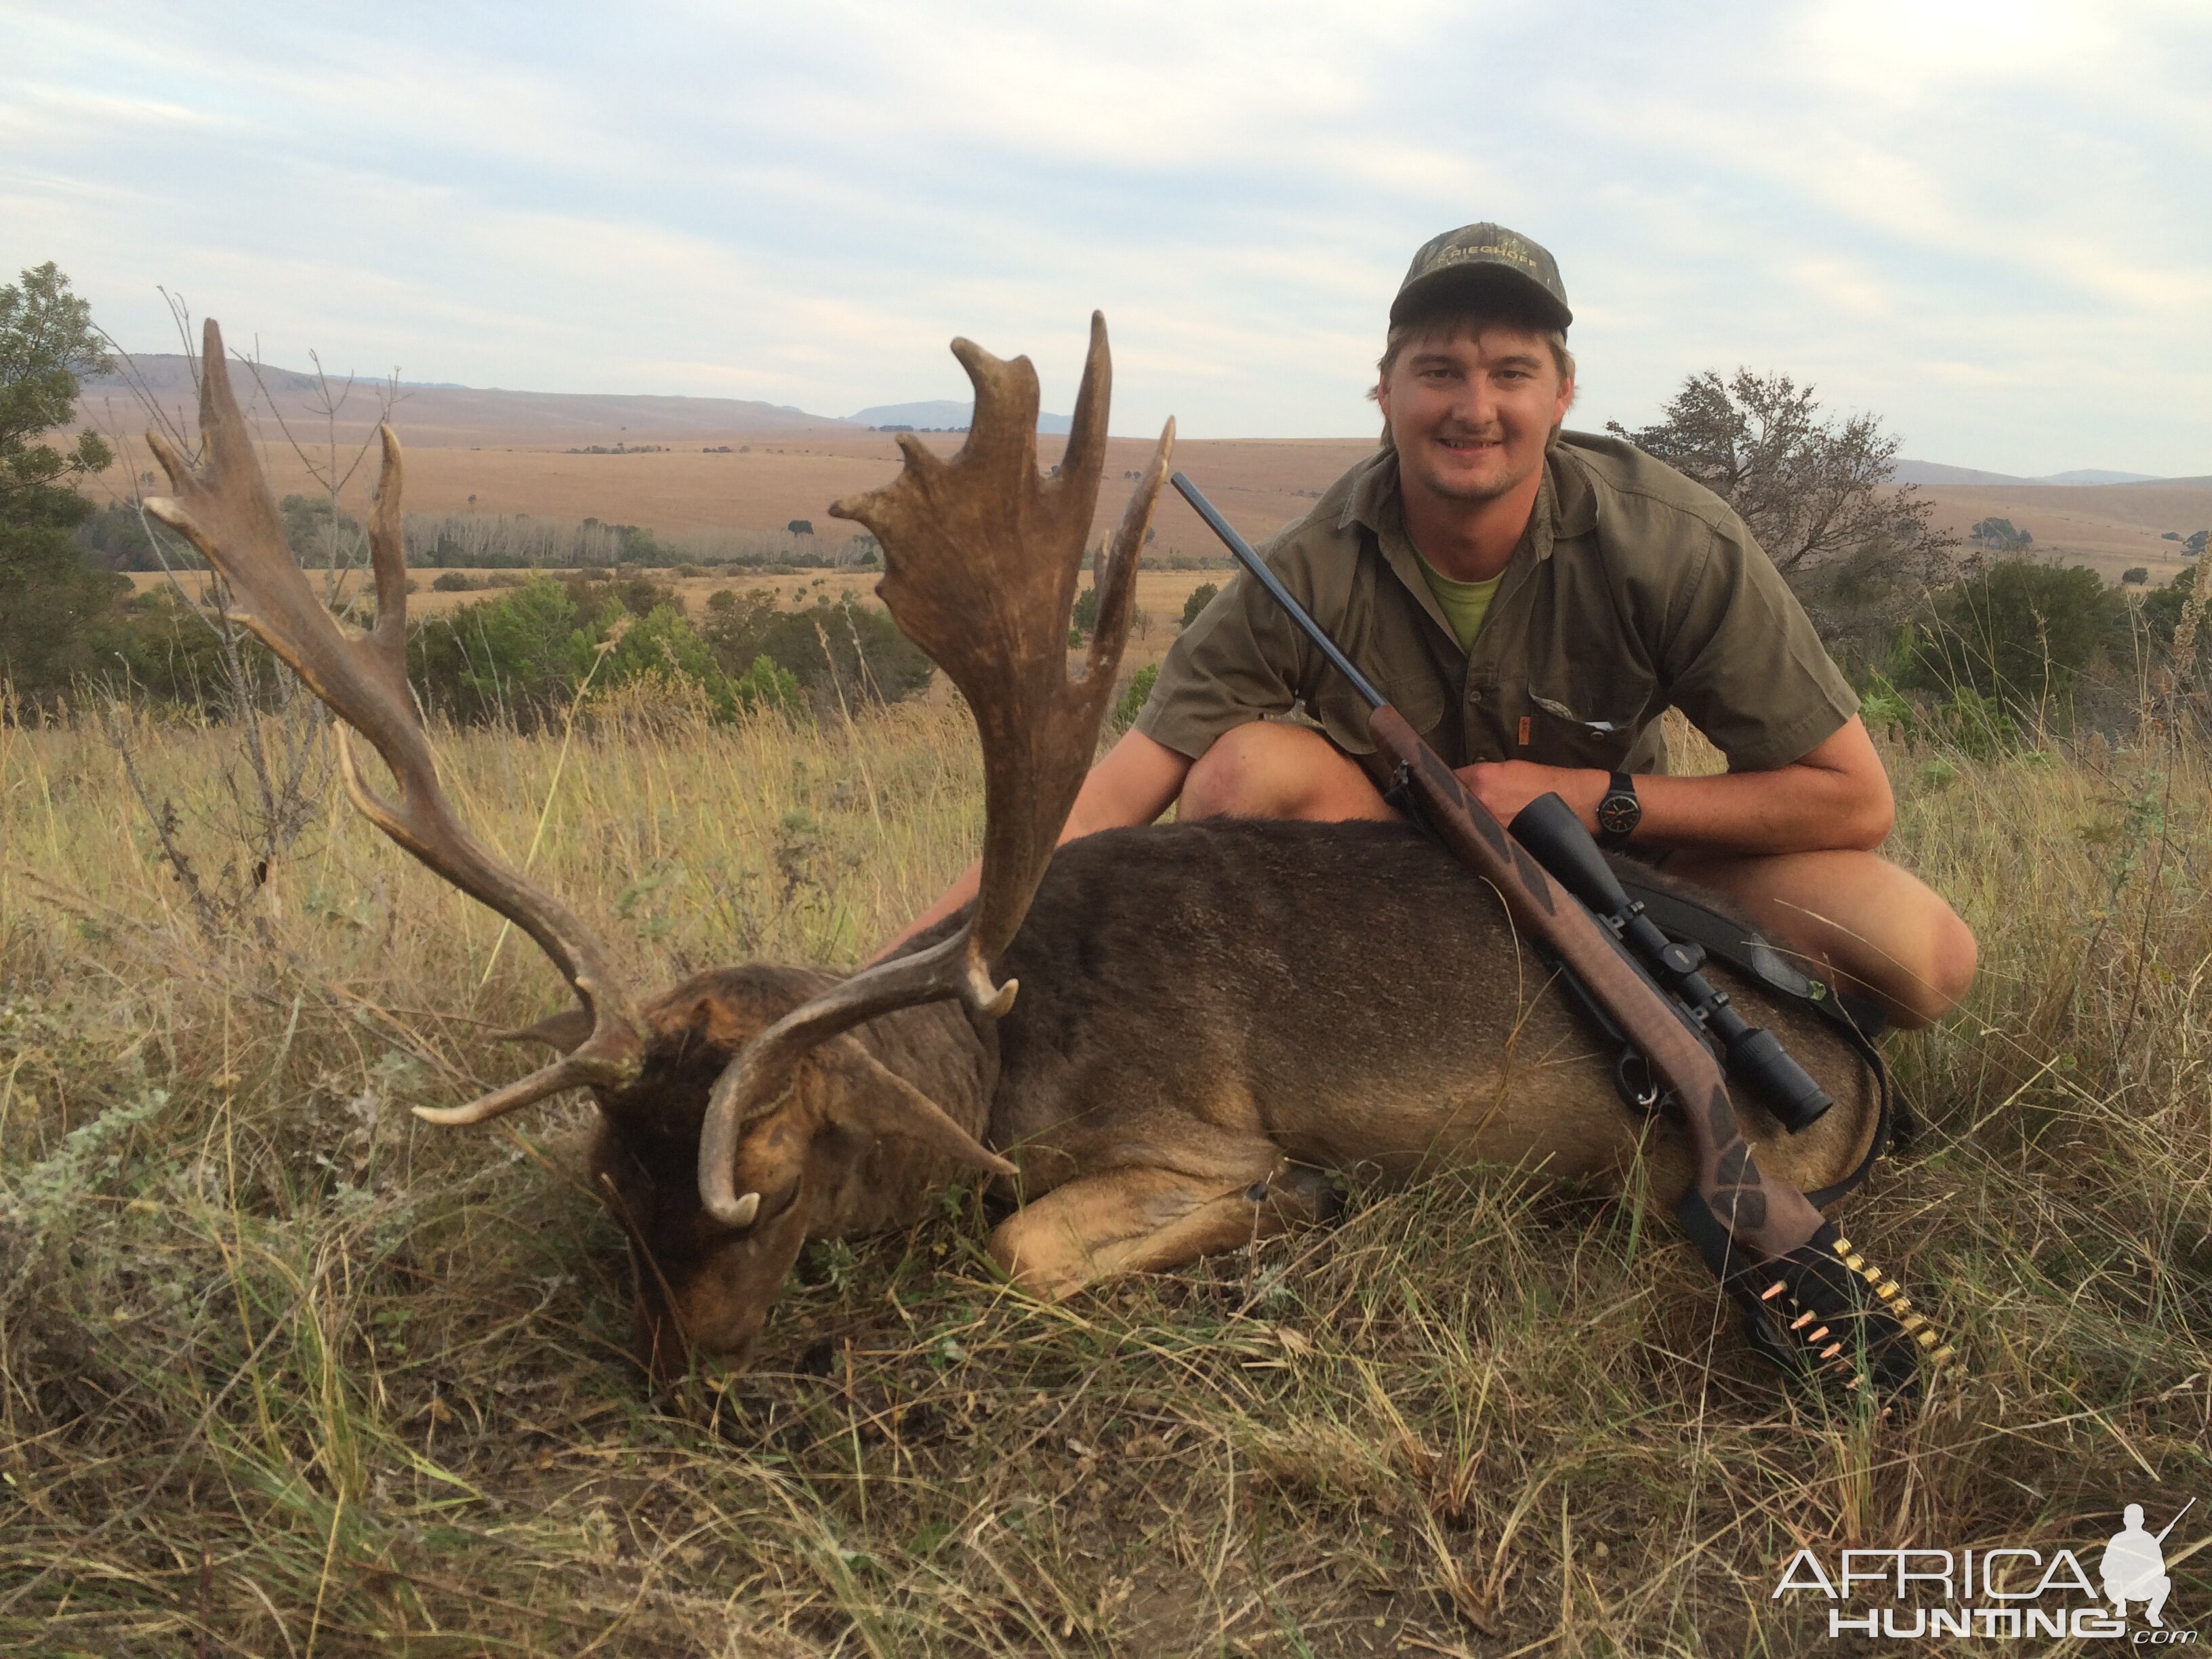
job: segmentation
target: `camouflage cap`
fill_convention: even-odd
[[[1551,325],[1564,331],[1573,321],[1555,260],[1547,250],[1523,236],[1493,223],[1481,222],[1433,237],[1416,254],[1390,309],[1389,320],[1395,326],[1447,294],[1507,293],[1532,303]]]

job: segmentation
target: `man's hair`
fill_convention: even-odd
[[[1416,314],[1390,327],[1377,368],[1377,382],[1365,394],[1371,401],[1378,398],[1381,382],[1387,380],[1399,356],[1408,345],[1477,335],[1484,326],[1498,324],[1536,331],[1543,335],[1563,383],[1574,378],[1577,366],[1564,331],[1548,328],[1534,313],[1491,300],[1484,303],[1449,305]],[[1386,420],[1382,440],[1386,447],[1392,441]]]

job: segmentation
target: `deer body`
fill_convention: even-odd
[[[1677,1130],[1624,1107],[1611,1083],[1612,1058],[1511,930],[1496,895],[1405,825],[1217,820],[1102,833],[1061,848],[994,973],[1023,986],[1011,1010],[994,1021],[943,1002],[880,1018],[854,1035],[887,1070],[928,1093],[961,1127],[1018,1169],[998,1184],[1022,1206],[993,1235],[992,1255],[1025,1289],[1062,1297],[1111,1272],[1164,1268],[1318,1216],[1328,1203],[1319,1170],[1355,1170],[1395,1182],[1443,1165],[1506,1164],[1617,1189],[1641,1158],[1656,1201],[1670,1206],[1691,1178],[1687,1150]],[[732,1243],[702,1212],[694,1192],[698,1123],[714,1077],[762,1029],[836,981],[817,971],[760,965],[699,976],[646,1012],[658,1035],[628,1098],[611,1097],[595,1164],[624,1194],[620,1211],[658,1224],[632,1226],[647,1351],[676,1352],[673,1340],[739,1361],[750,1357],[778,1285],[806,1239],[861,1236],[909,1224],[971,1159],[908,1138],[878,1077],[801,1073],[802,1104],[768,1120],[739,1147],[745,1182],[769,1196],[758,1223]],[[1821,1187],[1856,1164],[1875,1131],[1878,1101],[1856,1055],[1816,1017],[1732,982],[1746,1017],[1777,1030],[1838,1103],[1803,1135],[1790,1136],[1761,1109],[1744,1114],[1759,1158],[1802,1188]],[[795,1164],[804,1174],[781,1206],[779,1171]],[[961,925],[957,916],[914,943],[922,950]]]

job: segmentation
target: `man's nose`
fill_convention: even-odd
[[[1486,428],[1496,422],[1497,403],[1494,392],[1485,376],[1473,375],[1461,381],[1453,402],[1453,416],[1477,430]]]

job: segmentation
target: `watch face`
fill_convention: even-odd
[[[1596,814],[1601,830],[1609,835],[1624,837],[1632,833],[1640,821],[1640,805],[1633,794],[1617,793],[1607,795],[1599,805]]]

